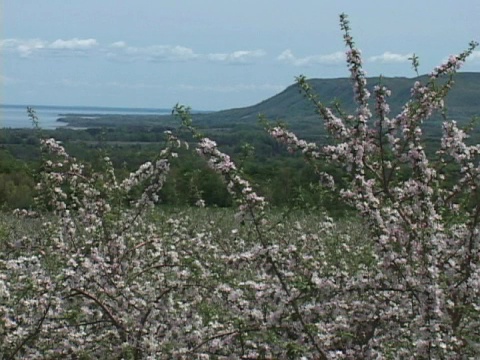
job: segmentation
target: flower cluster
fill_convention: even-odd
[[[424,148],[423,123],[444,107],[444,100],[453,84],[453,75],[476,45],[437,68],[426,84],[414,83],[410,99],[397,116],[391,117],[389,103],[390,90],[381,84],[373,88],[375,103],[372,108],[360,51],[355,47],[346,15],[340,16],[357,110],[353,115],[336,114],[317,99],[306,78],[299,77],[299,84],[322,118],[333,142],[327,145],[305,142],[283,127],[271,127],[268,132],[292,152],[299,151],[313,164],[323,160],[344,168],[347,182],[337,191],[358,213],[346,224],[322,214],[276,216],[231,159],[213,141],[197,133],[186,109],[177,105],[176,113],[198,141],[196,151],[223,180],[238,206],[237,221],[224,222],[226,210],[204,209],[205,203],[199,198],[198,209],[173,214],[155,205],[168,174],[170,161],[182,143],[169,131],[167,147],[155,158],[119,182],[108,157],[103,172],[94,172],[69,155],[61,144],[50,138],[42,142],[46,154],[40,178],[38,203],[41,227],[17,240],[15,231],[0,246],[0,359],[107,358],[136,359],[359,359],[409,358],[422,359],[472,359],[480,357],[480,145],[468,145],[467,134],[453,121],[445,121],[439,148],[432,159]],[[445,75],[449,78],[439,84],[435,80]],[[26,211],[17,211],[17,216],[31,215]]]
[[[465,145],[466,134],[458,129],[454,121],[445,123],[440,149],[433,161],[427,156],[423,143],[422,123],[444,107],[444,100],[453,83],[452,76],[477,45],[473,42],[467,51],[451,58],[433,72],[427,84],[415,83],[411,92],[412,96],[399,115],[390,120],[387,99],[391,92],[384,86],[374,87],[376,120],[373,129],[369,130],[371,113],[366,109],[369,95],[360,55],[351,38],[347,18],[342,16],[342,24],[348,49],[347,58],[358,106],[352,127],[346,130],[332,127],[328,109],[315,98],[314,102],[325,122],[325,126],[334,139],[341,139],[337,144],[323,146],[319,151],[326,159],[345,167],[350,172],[351,184],[341,191],[345,200],[355,206],[369,223],[372,229],[377,269],[368,275],[369,280],[363,280],[363,289],[375,289],[373,293],[363,291],[363,296],[370,299],[370,304],[376,313],[374,334],[367,344],[368,357],[385,356],[395,340],[396,355],[416,354],[417,358],[450,358],[463,354],[478,354],[479,334],[472,329],[478,325],[479,315],[478,289],[468,284],[478,284],[478,268],[480,260],[478,235],[479,231],[480,206],[477,200],[480,175],[478,169],[479,145]],[[293,135],[279,136],[274,137],[285,143],[289,149],[301,149],[304,143]],[[458,164],[460,176],[455,171],[445,172],[444,167],[451,159]],[[300,84],[308,98],[312,99],[310,90],[303,78]],[[434,80],[444,75],[451,76],[439,86]],[[359,301],[351,299],[349,314],[356,311],[353,302]],[[411,178],[405,181],[401,176],[407,172]],[[341,134],[350,133],[350,139],[345,139]],[[372,320],[365,317],[363,321],[368,325]],[[343,123],[351,123],[351,119],[345,118]],[[359,286],[352,278],[351,286]],[[361,357],[359,352],[355,352],[355,358]],[[311,154],[303,152],[306,156],[312,158]]]

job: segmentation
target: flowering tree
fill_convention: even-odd
[[[309,162],[328,161],[343,166],[350,179],[346,187],[337,190],[330,174],[318,174],[328,188],[338,192],[368,222],[369,228],[352,231],[324,215],[317,218],[279,219],[270,214],[265,199],[258,195],[228,155],[220,151],[215,142],[199,134],[192,126],[187,109],[177,105],[176,113],[198,141],[196,150],[223,179],[238,207],[236,220],[223,227],[218,219],[199,221],[185,213],[174,217],[153,208],[169,171],[169,162],[182,142],[169,132],[167,146],[154,161],[146,163],[124,180],[119,182],[107,157],[104,172],[91,173],[52,139],[44,140],[45,162],[39,185],[39,204],[50,211],[42,217],[42,229],[11,244],[7,241],[0,243],[0,359],[114,358],[123,359],[288,359],[473,358],[480,356],[479,154],[480,146],[465,144],[467,136],[453,121],[445,121],[440,147],[433,158],[428,158],[422,143],[422,123],[444,107],[443,101],[453,83],[453,75],[477,44],[472,43],[469,49],[434,70],[426,84],[414,83],[412,96],[398,116],[391,117],[387,100],[391,92],[381,84],[375,87],[372,111],[360,54],[353,41],[345,14],[340,19],[347,49],[347,59],[358,107],[354,115],[336,115],[315,97],[305,77],[298,78],[301,88],[318,110],[334,143],[322,146],[299,139],[283,127],[268,127],[269,133],[293,151],[301,151]],[[445,164],[454,161],[458,172],[444,172]]]
[[[368,90],[360,52],[354,45],[346,15],[341,15],[341,24],[347,49],[347,60],[358,106],[355,115],[336,116],[316,98],[305,78],[299,78],[299,84],[308,98],[313,101],[336,144],[320,147],[297,139],[295,135],[279,127],[269,129],[273,136],[293,149],[302,151],[308,159],[323,159],[343,165],[351,176],[349,187],[341,190],[344,200],[353,205],[369,223],[373,232],[375,268],[364,274],[362,282],[352,281],[347,290],[358,293],[372,307],[372,311],[360,321],[369,326],[371,338],[363,354],[370,356],[377,353],[385,355],[388,348],[396,356],[415,354],[415,358],[453,358],[479,353],[479,321],[479,227],[480,205],[478,201],[479,169],[478,165],[479,145],[466,145],[467,134],[458,128],[455,121],[444,121],[441,145],[432,160],[427,157],[422,141],[422,123],[444,107],[444,100],[453,83],[453,75],[478,44],[472,42],[468,50],[451,58],[433,71],[427,84],[415,83],[411,91],[411,98],[396,117],[390,117],[387,99],[391,92],[383,85],[374,86],[375,101],[374,112],[370,111]],[[450,162],[457,164],[457,171],[444,172],[445,165]],[[447,80],[440,84],[436,80],[447,75]],[[409,175],[409,180],[402,180],[405,172]],[[414,67],[418,66],[418,60],[414,58]]]

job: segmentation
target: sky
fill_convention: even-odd
[[[408,58],[415,54],[420,58],[420,73],[427,73],[451,55],[463,51],[471,40],[480,41],[480,0],[188,0],[0,0],[1,27],[0,38],[0,104],[171,108],[179,102],[196,110],[219,110],[253,105],[280,92],[293,83],[296,76],[303,75],[309,78],[335,78],[348,76],[344,55],[345,49],[339,24],[339,14],[344,13],[348,15],[356,44],[362,51],[367,76],[415,76]],[[480,49],[476,50],[464,66],[463,71],[480,71]]]

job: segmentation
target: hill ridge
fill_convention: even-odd
[[[287,86],[284,90],[273,96],[250,106],[222,110],[218,111],[191,114],[196,126],[215,128],[231,128],[243,125],[258,126],[258,118],[260,114],[273,121],[279,120],[287,122],[292,129],[305,128],[318,124],[318,118],[313,105],[301,94],[299,86],[295,83]],[[460,72],[455,75],[455,85],[447,97],[446,102],[449,117],[463,123],[470,121],[475,116],[480,116],[480,72]],[[177,122],[170,114],[161,116],[155,115],[107,115],[92,119],[71,116],[60,120],[66,122],[71,126],[91,127],[134,126],[176,126]],[[328,106],[335,100],[339,102],[342,109],[350,113],[355,111],[354,95],[350,78],[313,78],[307,80],[320,100]],[[415,81],[420,81],[424,83],[428,80],[428,74],[415,77],[389,77],[379,76],[367,77],[367,87],[372,93],[374,86],[381,80],[392,92],[389,102],[392,117],[396,115],[410,97],[411,89]],[[371,99],[373,105],[373,95]]]
[[[273,120],[284,120],[288,122],[309,121],[314,117],[318,118],[312,105],[300,92],[298,86],[295,82],[277,94],[258,103],[250,106],[222,110],[206,114],[195,114],[193,119],[212,127],[213,123],[232,122],[252,122],[257,120],[258,115],[262,114]],[[459,72],[454,77],[455,83],[446,101],[450,116],[462,122],[470,120],[472,116],[480,115],[480,72]],[[307,80],[318,95],[319,99],[327,106],[334,100],[338,100],[343,108],[347,111],[355,110],[352,87],[350,78],[344,77],[342,78],[313,78]],[[374,85],[378,84],[380,80],[393,92],[389,100],[393,116],[398,112],[409,98],[411,88],[415,81],[427,82],[428,74],[409,78],[401,76],[395,77],[389,77],[379,76],[367,77],[367,87],[371,92]]]

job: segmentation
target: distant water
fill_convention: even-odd
[[[141,115],[165,115],[171,113],[171,109],[134,108],[89,107],[48,106],[41,105],[31,106],[36,112],[41,128],[46,129],[53,129],[67,125],[56,120],[63,114],[81,114],[86,116],[102,114]],[[32,124],[27,114],[27,105],[0,105],[0,128],[32,128]]]

